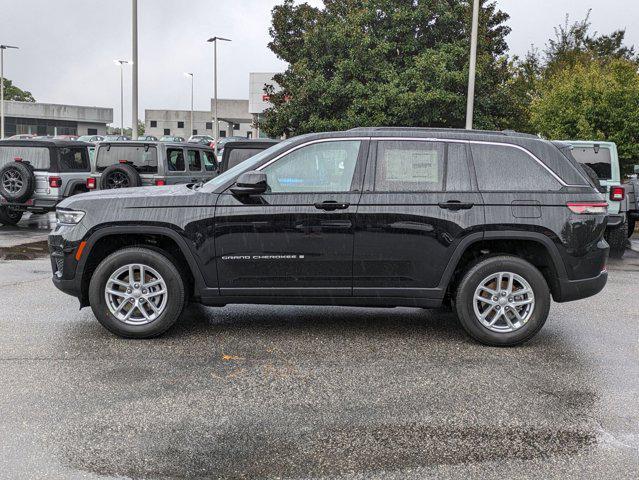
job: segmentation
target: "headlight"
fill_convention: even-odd
[[[85,214],[86,213],[82,211],[66,210],[56,210],[56,218],[58,224],[68,224],[73,225],[77,224],[81,221]]]

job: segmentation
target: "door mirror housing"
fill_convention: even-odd
[[[267,183],[267,177],[265,173],[258,171],[249,171],[240,175],[237,179],[235,183],[230,189],[233,194],[238,196],[260,194],[266,192],[268,186]]]

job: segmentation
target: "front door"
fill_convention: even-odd
[[[354,139],[336,140],[313,141],[299,146],[261,168],[267,175],[268,191],[260,196],[238,197],[228,191],[220,195],[216,208],[215,246],[220,291],[221,295],[348,296],[352,295],[352,272],[354,221],[363,179],[363,165],[367,141]]]
[[[439,286],[444,272],[456,248],[465,237],[472,235],[481,237],[484,223],[484,209],[471,174],[467,143],[406,139],[379,140],[371,145],[371,158],[357,215],[354,260],[354,296],[436,298],[444,295]]]

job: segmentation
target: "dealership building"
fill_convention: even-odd
[[[106,134],[108,124],[113,122],[113,108],[108,108],[72,105],[53,104],[29,102],[5,101],[5,137],[20,134],[51,135],[101,135]]]
[[[250,73],[249,78],[249,99],[218,99],[218,109],[219,137],[238,136],[249,138],[258,138],[263,136],[259,129],[259,124],[262,114],[270,105],[264,89],[267,84],[279,88],[272,80],[274,73]],[[211,100],[211,111],[193,111],[193,126],[190,125],[191,110],[165,110],[149,109],[145,110],[145,134],[160,137],[164,135],[169,135],[187,138],[193,135],[207,135],[214,136],[213,122],[214,100]]]

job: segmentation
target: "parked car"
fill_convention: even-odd
[[[89,143],[97,143],[105,140],[105,137],[101,135],[83,135],[78,138],[78,141],[81,141]]]
[[[218,158],[222,158],[224,149],[227,144],[231,142],[242,141],[247,140],[247,138],[238,136],[232,136],[228,137],[225,137],[218,139],[218,143],[217,152]],[[215,144],[212,146],[215,147]]]
[[[176,322],[187,300],[217,307],[230,303],[247,303],[436,308],[451,301],[464,328],[474,338],[489,345],[510,346],[530,340],[547,320],[551,299],[562,303],[595,295],[606,285],[608,244],[603,240],[607,211],[605,197],[588,182],[581,169],[549,141],[525,134],[437,129],[376,128],[304,135],[288,139],[248,159],[201,186],[192,184],[85,194],[65,200],[57,210],[59,222],[49,238],[55,286],[91,307],[100,323],[117,336],[143,338],[160,335]]]
[[[79,138],[79,136],[75,135],[56,135],[52,138],[60,140],[77,141]]]
[[[40,213],[52,211],[61,200],[75,194],[87,191],[86,182],[90,172],[90,163],[87,143],[63,140],[0,140],[0,224],[10,225],[18,222],[25,211]]]
[[[162,136],[159,141],[162,142],[170,142],[174,143],[179,142],[184,142],[184,138],[183,137],[175,136]]]
[[[100,189],[104,190],[154,185],[158,186],[185,183],[199,183],[209,180],[218,174],[218,170],[213,150],[205,146],[193,144],[129,141],[127,142],[103,142],[98,144],[95,156],[95,160],[92,170],[92,178],[89,183],[90,189]]]
[[[626,194],[626,207],[628,226],[628,237],[632,236],[635,230],[637,220],[639,220],[639,165],[634,165],[634,173],[628,180],[624,186]]]
[[[229,142],[223,150],[223,155],[219,156],[219,169],[220,173],[232,168],[255,155],[279,143],[278,140],[263,139],[259,140],[245,140]]]
[[[624,208],[625,191],[622,185],[619,162],[616,144],[612,142],[586,141],[569,140],[560,142],[569,145],[570,149],[561,149],[567,156],[577,161],[582,167],[592,182],[602,193],[606,194],[608,206],[608,219],[605,237],[610,246],[610,257],[621,258],[626,250],[629,226],[626,212]]]
[[[25,140],[32,139],[37,135],[33,134],[18,134],[11,136],[6,138],[6,139],[11,140]]]
[[[123,141],[127,141],[131,140],[131,138],[127,136],[121,135],[106,135],[103,140],[104,141],[108,142]]]
[[[138,139],[140,141],[158,141],[158,138],[154,136],[150,135],[141,135],[143,136],[139,136]]]
[[[214,149],[215,146],[215,138],[209,135],[192,135],[188,140],[189,143],[199,143],[207,145]]]

